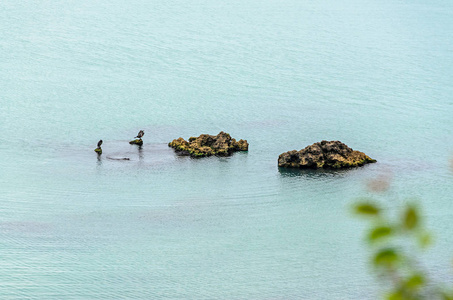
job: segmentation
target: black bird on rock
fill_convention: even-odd
[[[141,139],[144,135],[144,131],[142,130],[141,129],[136,137],[137,138]]]
[[[102,152],[101,146],[103,142],[102,140],[99,140],[98,144],[97,142],[97,147],[94,151],[99,155],[103,153]]]

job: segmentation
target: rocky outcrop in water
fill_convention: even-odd
[[[214,135],[203,134],[198,137],[190,137],[188,141],[181,138],[176,139],[169,143],[168,146],[174,148],[177,153],[183,155],[189,155],[192,157],[205,157],[214,155],[223,156],[228,156],[237,151],[248,151],[248,144],[246,140],[242,140],[237,141],[227,133],[221,131],[218,135],[214,136]]]
[[[322,142],[315,143],[299,151],[294,150],[287,152],[281,154],[278,159],[278,166],[288,168],[313,169],[317,169],[321,168],[332,169],[348,168],[361,166],[368,163],[377,162],[362,152],[356,151],[339,141],[320,141]]]
[[[135,139],[129,142],[129,144],[133,144],[141,146],[143,145],[143,141],[140,137],[139,139]]]

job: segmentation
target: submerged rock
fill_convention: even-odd
[[[102,154],[102,149],[99,147],[94,150],[97,154],[101,155],[99,154]]]
[[[129,160],[131,159],[127,157],[119,158],[111,157],[107,157],[107,159],[114,160]]]
[[[129,142],[129,144],[135,144],[140,146],[143,145],[143,142],[141,138],[140,139],[136,139]]]
[[[335,169],[357,167],[369,163],[377,162],[362,152],[356,151],[339,141],[320,141],[322,142],[315,143],[299,151],[294,150],[287,152],[281,154],[278,159],[278,166],[281,167],[292,168],[311,169],[328,168]]]
[[[180,154],[185,155],[189,155],[192,157],[205,157],[214,155],[223,156],[228,156],[237,151],[248,151],[248,144],[246,140],[242,140],[237,141],[227,133],[221,131],[218,135],[214,136],[214,135],[203,134],[198,137],[190,137],[188,141],[185,140],[181,137],[170,142],[168,146],[175,149]]]

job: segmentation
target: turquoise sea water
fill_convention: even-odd
[[[367,263],[368,251],[363,241],[365,225],[351,216],[348,209],[357,197],[372,195],[395,209],[411,197],[420,201],[429,227],[436,233],[436,245],[425,256],[434,279],[452,283],[453,231],[453,172],[447,165],[453,154],[453,4],[452,0],[317,1],[218,1],[5,1],[0,2],[0,299],[374,299],[381,293]],[[287,172],[277,169],[278,154],[324,140],[339,140],[377,159],[378,163],[354,170],[338,172]],[[222,130],[250,142],[250,151],[225,158],[193,159],[175,156],[166,144],[175,138],[195,136],[203,133],[216,134]],[[385,174],[393,178],[389,192],[374,196],[366,188],[366,181]],[[145,130],[143,150],[126,143],[141,129]],[[104,153],[99,160],[93,151],[99,138],[104,140]],[[114,161],[106,157],[129,157],[131,161]]]

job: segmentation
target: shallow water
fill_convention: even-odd
[[[367,265],[367,249],[363,240],[365,225],[351,216],[348,209],[357,197],[373,196],[397,208],[408,198],[420,201],[429,227],[436,233],[436,245],[426,256],[435,279],[451,283],[453,192],[453,174],[447,163],[453,152],[453,85],[453,3],[449,1],[317,1],[176,1],[160,3],[138,1],[44,1],[37,3],[0,2],[0,155],[0,297],[4,299],[216,299],[372,299],[381,293]],[[355,170],[332,172],[278,170],[278,154],[324,140],[339,140],[379,161]],[[166,144],[174,138],[195,136],[203,133],[216,134],[222,130],[250,142],[250,151],[223,158],[194,159],[176,156]],[[372,196],[366,189],[366,181],[388,173],[392,179],[389,192]],[[142,149],[127,143],[141,129],[146,130]],[[99,138],[104,140],[102,156],[98,158],[93,151]],[[127,161],[108,159],[129,157]]]

